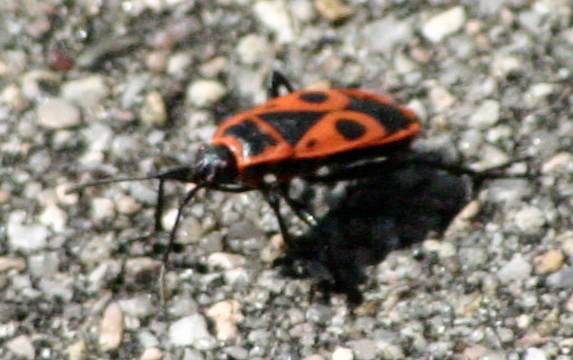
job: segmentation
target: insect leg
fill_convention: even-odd
[[[262,190],[265,199],[273,211],[277,219],[279,226],[280,231],[284,241],[290,251],[294,248],[294,243],[289,233],[285,222],[280,212],[280,195],[273,189]]]
[[[162,179],[159,180],[158,195],[156,205],[154,220],[155,220],[155,231],[158,232],[162,230],[161,218],[162,218],[164,203],[164,185],[165,181]]]
[[[170,253],[172,250],[176,236],[177,231],[180,221],[182,217],[183,210],[189,203],[197,193],[203,187],[197,186],[189,191],[185,197],[181,202],[178,209],[176,217],[175,222],[170,232],[169,237],[169,241],[166,249],[163,255],[163,263],[161,267],[159,278],[159,282],[161,301],[162,304],[165,304],[166,293],[165,288],[165,275]]]
[[[297,217],[310,226],[317,226],[317,221],[313,214],[312,214],[307,210],[303,208],[302,204],[301,204],[290,197],[288,189],[288,183],[282,183],[279,188],[280,194],[287,204],[293,211]]]
[[[281,87],[284,87],[288,93],[293,92],[294,88],[290,82],[281,72],[277,71],[273,71],[268,81],[267,92],[268,98],[274,98],[280,96]]]

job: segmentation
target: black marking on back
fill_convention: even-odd
[[[317,143],[317,140],[314,138],[308,140],[305,146],[309,149],[315,147]]]
[[[270,112],[257,115],[268,123],[279,132],[288,143],[293,146],[297,144],[298,142],[310,128],[316,124],[323,116],[325,112],[308,112],[286,111],[282,112]]]
[[[264,152],[266,148],[271,147],[278,143],[270,136],[261,131],[261,130],[253,120],[249,119],[245,119],[245,120],[228,128],[224,131],[224,135],[233,137],[237,139],[241,142],[243,150],[243,157],[246,158],[252,157],[260,154]]]
[[[411,122],[408,118],[404,116],[396,106],[388,105],[383,104],[374,100],[351,97],[351,101],[345,110],[361,112],[368,115],[377,120],[390,134],[406,128]]]
[[[304,102],[317,104],[325,102],[328,99],[328,95],[323,92],[319,91],[307,91],[302,93],[299,97]]]
[[[354,140],[358,139],[363,136],[366,132],[366,127],[360,123],[354,120],[341,118],[341,119],[336,120],[335,126],[338,133],[343,136],[347,140]]]

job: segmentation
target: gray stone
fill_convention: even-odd
[[[564,267],[559,271],[548,276],[546,281],[548,286],[552,288],[564,289],[568,289],[573,288],[573,268],[568,266],[569,267]]]
[[[526,279],[530,276],[532,269],[532,265],[520,254],[515,254],[510,261],[503,266],[498,272],[497,275],[500,281],[507,284],[513,281]]]
[[[390,55],[395,47],[401,45],[406,45],[413,35],[413,27],[410,21],[399,21],[393,16],[388,16],[384,18],[367,24],[362,30],[361,34],[365,45],[373,51],[385,54]]]
[[[378,358],[379,354],[377,343],[375,341],[368,339],[360,339],[358,340],[349,341],[347,344],[353,351],[356,360],[373,360]]]

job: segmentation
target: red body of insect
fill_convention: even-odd
[[[160,179],[159,196],[156,214],[156,228],[159,228],[163,198],[163,182],[169,180],[196,183],[196,187],[189,192],[181,204],[171,234],[165,261],[173,242],[183,209],[200,189],[211,189],[232,192],[260,190],[276,215],[285,241],[290,243],[286,226],[280,215],[279,206],[280,198],[284,199],[303,220],[310,224],[317,223],[311,215],[298,207],[288,194],[289,181],[297,176],[311,180],[321,181],[316,170],[324,166],[332,165],[351,179],[356,168],[353,164],[382,156],[387,159],[391,159],[408,147],[411,141],[422,129],[414,112],[407,108],[396,104],[388,98],[355,89],[302,90],[296,91],[284,76],[275,71],[272,76],[268,90],[270,101],[224,120],[218,128],[210,145],[204,146],[198,154],[195,163],[149,177],[112,180],[108,182],[149,179]],[[289,94],[279,97],[280,89],[286,90]],[[103,184],[99,182],[86,185]]]
[[[220,124],[213,138],[211,147],[222,147],[228,150],[233,159],[235,180],[254,188],[260,186],[263,176],[268,173],[278,174],[281,181],[287,181],[293,176],[303,176],[320,166],[343,157],[347,162],[370,156],[374,152],[382,153],[389,148],[395,148],[399,145],[406,145],[419,133],[421,126],[412,110],[396,104],[386,97],[374,95],[357,89],[329,89],[327,90],[302,90],[272,99],[266,103],[227,119]]]

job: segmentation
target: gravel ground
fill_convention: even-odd
[[[573,355],[573,111],[573,7],[570,0],[430,1],[350,0],[282,1],[224,0],[38,1],[0,0],[0,177],[0,359],[338,359],[571,359]],[[88,188],[81,194],[65,194],[70,185],[113,176],[142,175],[191,161],[200,144],[207,142],[221,118],[265,100],[264,79],[272,69],[280,69],[298,86],[356,86],[389,93],[419,112],[426,130],[414,147],[418,153],[431,153],[451,162],[482,169],[518,160],[507,172],[515,176],[477,184],[432,168],[411,168],[385,174],[381,179],[319,187],[297,182],[293,193],[320,214],[320,224],[311,230],[287,216],[308,252],[283,260],[275,219],[258,194],[207,193],[188,208],[166,278],[168,301],[162,310],[156,281],[166,235],[152,233],[156,184],[152,181]],[[169,225],[184,187],[170,184],[164,224]]]

